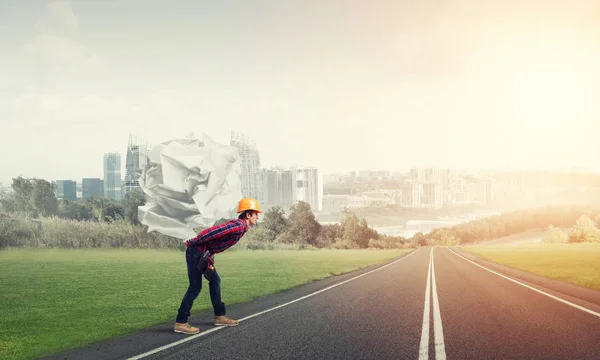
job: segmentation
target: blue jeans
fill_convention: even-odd
[[[196,247],[190,247],[186,249],[186,259],[189,282],[189,286],[181,302],[177,317],[175,322],[182,323],[186,323],[190,315],[190,313],[193,303],[200,293],[202,288],[203,274],[197,267],[197,265],[201,255],[199,249]],[[209,292],[215,316],[221,316],[226,314],[225,304],[221,301],[220,278],[215,268],[215,271],[209,284]]]

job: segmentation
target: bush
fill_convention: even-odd
[[[595,226],[593,221],[586,215],[581,215],[577,220],[576,224],[572,227],[568,237],[568,242],[571,243],[596,242],[600,242],[600,232]]]
[[[390,248],[390,245],[392,245],[385,242],[387,241],[382,240],[378,240],[370,238],[368,242],[368,248],[383,249]]]
[[[562,244],[567,243],[567,237],[561,230],[550,225],[546,231],[545,235],[541,242],[544,244]]]
[[[360,249],[360,246],[356,243],[346,238],[339,241],[336,241],[332,246],[333,249]]]
[[[0,247],[12,246],[17,247],[39,247],[80,248],[162,248],[183,249],[186,247],[181,240],[155,232],[147,233],[147,227],[132,225],[125,220],[119,220],[112,223],[100,223],[92,221],[81,221],[51,217],[38,220],[26,219],[0,219]]]
[[[18,219],[6,217],[2,217],[0,220],[0,248],[9,247],[20,247],[35,243],[41,232],[41,224],[39,221],[31,219]]]
[[[325,236],[322,235],[324,234],[321,234],[316,238],[314,246],[318,248],[326,248],[330,247],[332,243],[332,239]]]
[[[272,237],[272,232],[270,229],[260,226],[262,227],[251,227],[246,233],[238,242],[235,246],[240,249],[257,250],[269,250],[274,248],[274,244],[267,240]]]

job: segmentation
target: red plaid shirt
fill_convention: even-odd
[[[245,220],[239,219],[235,220],[231,220],[222,224],[213,226],[205,229],[192,239],[185,241],[187,247],[195,246],[198,247],[202,247],[207,250],[212,254],[224,251],[237,243],[241,237],[245,234],[248,229],[248,225]]]

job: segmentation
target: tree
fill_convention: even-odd
[[[361,248],[365,248],[369,247],[369,242],[371,239],[375,240],[379,239],[379,234],[374,229],[370,228],[366,219],[364,218],[360,219],[356,214],[348,211],[344,211],[341,223],[341,236],[345,241],[356,244]]]
[[[300,201],[291,207],[291,211],[289,219],[290,223],[289,230],[285,232],[288,233],[290,237],[296,241],[307,243],[311,245],[315,245],[318,236],[321,230],[321,225],[316,219],[311,209],[309,204],[303,201]]]
[[[264,227],[255,226],[257,227],[251,227],[244,236],[240,239],[239,243],[239,247],[248,249],[253,250],[260,250],[267,249],[271,243],[265,240],[265,239],[274,237],[272,231]]]
[[[342,239],[344,234],[344,230],[342,226],[339,224],[331,224],[327,225],[322,225],[321,230],[320,236],[324,238],[329,240],[332,243],[338,241]]]
[[[0,182],[0,210],[8,212],[15,212],[16,210],[14,196],[14,191],[6,187],[2,184]]]
[[[344,210],[344,216],[342,220],[343,235],[343,239],[350,242],[354,243],[358,243],[358,238],[360,230],[359,222],[358,218],[355,213],[350,213]]]
[[[56,215],[58,211],[58,201],[55,194],[56,188],[56,183],[51,183],[43,179],[34,179],[34,184],[31,199],[34,208],[40,215],[47,216]]]
[[[146,199],[145,194],[142,189],[136,188],[126,194],[124,204],[124,208],[125,216],[130,223],[134,225],[140,224],[138,217],[138,208],[146,203]]]
[[[33,187],[32,181],[31,181],[20,176],[13,179],[11,186],[14,192],[14,198],[13,196],[15,211],[20,212],[26,214],[33,214],[34,210],[30,200]]]
[[[55,195],[56,185],[43,179],[31,179],[20,177],[14,178],[11,186],[14,191],[14,205],[15,211],[36,217],[40,215],[47,216],[56,214],[58,210],[58,202]]]
[[[359,221],[359,232],[356,241],[360,248],[365,248],[369,247],[369,243],[371,239],[377,240],[378,236],[377,232],[369,227],[367,222],[364,218]]]
[[[412,240],[415,245],[423,246],[427,246],[428,245],[428,241],[427,240],[422,232],[418,232],[413,236]]]
[[[269,230],[270,237],[265,239],[269,241],[274,241],[277,236],[287,231],[290,225],[290,221],[285,217],[285,213],[283,209],[279,207],[272,207],[265,213],[264,217],[264,221],[262,222],[261,227],[264,227]]]
[[[63,199],[59,202],[58,211],[58,215],[63,218],[78,220],[80,221],[85,220],[89,220],[93,219],[92,210],[85,202],[78,201],[74,201],[67,199]]]
[[[87,200],[88,203],[91,208],[93,216],[97,221],[102,222],[112,222],[116,220],[125,218],[125,212],[123,208],[118,205],[115,201],[107,198],[99,198],[91,198]]]

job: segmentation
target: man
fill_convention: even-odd
[[[221,301],[220,278],[213,266],[214,262],[214,254],[224,251],[237,243],[250,227],[256,225],[259,213],[261,213],[259,204],[254,198],[242,198],[239,203],[237,212],[239,215],[237,220],[231,220],[222,224],[213,226],[204,230],[192,239],[185,241],[187,247],[186,252],[186,259],[189,282],[189,286],[182,300],[173,330],[178,333],[189,334],[196,334],[200,332],[199,328],[191,326],[188,321],[193,303],[201,291],[203,273],[198,267],[199,260],[205,251],[209,251],[209,261],[210,267],[213,271],[209,281],[209,291],[215,317],[214,325],[221,326],[238,326],[238,321],[227,318],[225,304]]]

